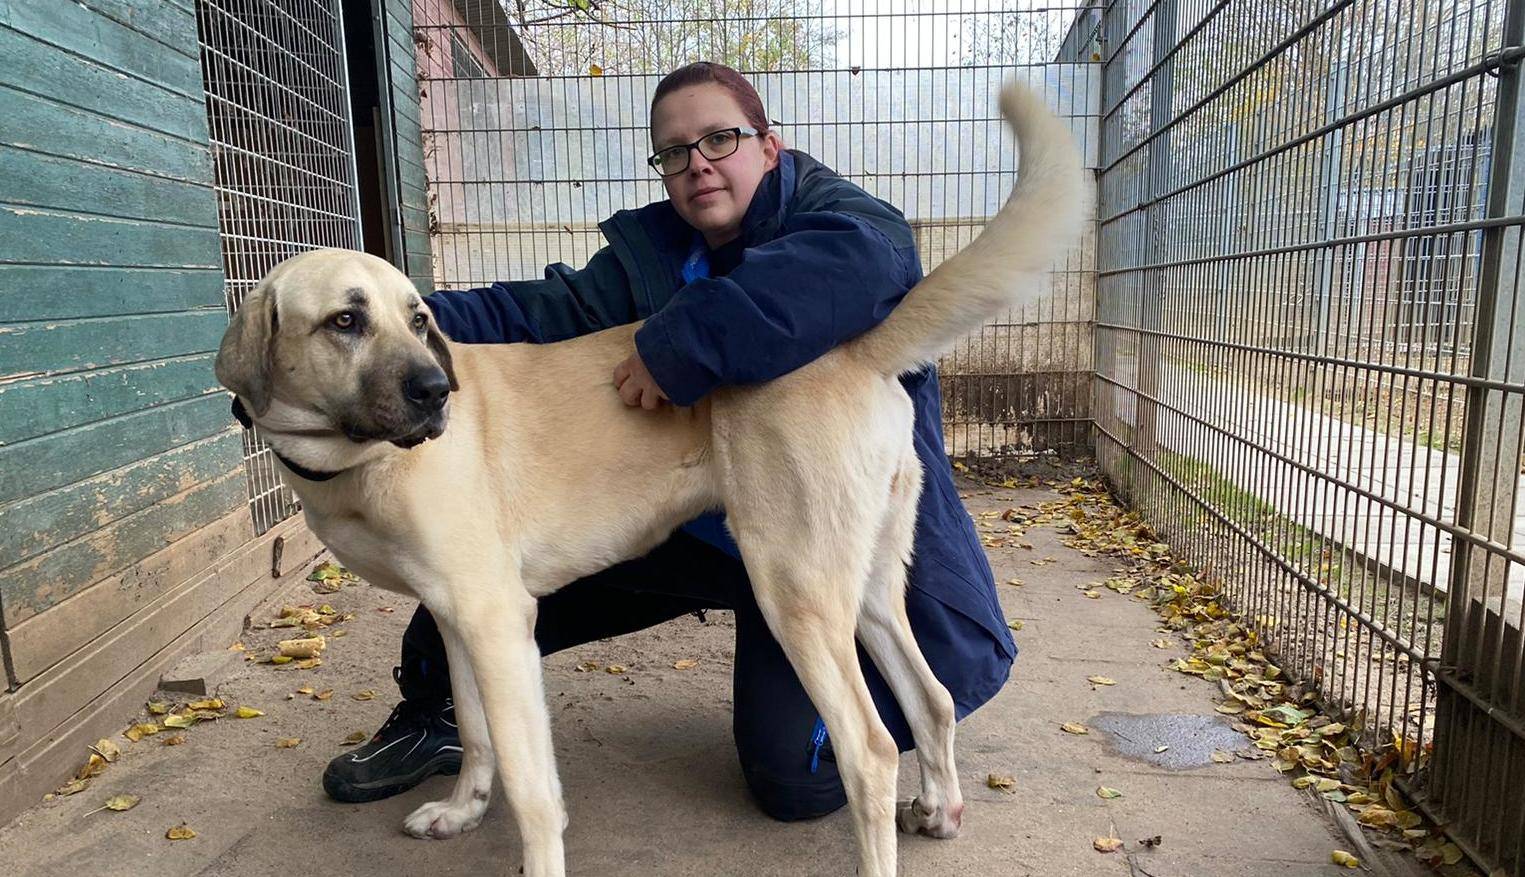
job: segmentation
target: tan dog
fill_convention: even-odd
[[[529,877],[564,874],[564,812],[534,635],[537,597],[658,546],[684,521],[723,506],[764,616],[829,729],[850,806],[863,876],[896,873],[897,748],[874,707],[855,653],[855,634],[888,681],[913,731],[923,782],[919,798],[899,805],[899,827],[940,837],[956,835],[964,806],[954,765],[954,707],[913,640],[904,605],[904,589],[922,474],[912,443],[912,404],[895,378],[931,360],[986,320],[1037,295],[1054,256],[1073,244],[1089,207],[1082,169],[1067,128],[1027,88],[1013,85],[1001,100],[1021,146],[1021,178],[1009,201],[974,242],[920,283],[880,326],[793,373],[766,384],[720,389],[691,409],[627,410],[611,385],[611,372],[633,349],[634,324],[556,344],[454,345],[443,337],[410,281],[381,259],[346,251],[310,251],[279,264],[250,295],[229,327],[216,363],[217,378],[236,394],[274,450],[295,466],[287,480],[301,499],[309,525],[340,561],[376,585],[416,596],[434,613],[446,643],[464,760],[453,794],[409,814],[404,829],[418,837],[449,837],[477,826],[487,806],[496,763],[520,830]]]

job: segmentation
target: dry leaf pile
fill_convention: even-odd
[[[1170,660],[1168,668],[1215,683],[1222,698],[1216,710],[1237,720],[1234,726],[1248,737],[1249,745],[1235,753],[1213,752],[1213,762],[1228,762],[1238,758],[1267,759],[1295,785],[1350,809],[1362,825],[1403,839],[1423,862],[1455,864],[1463,853],[1430,826],[1403,796],[1394,780],[1415,774],[1428,756],[1430,746],[1395,738],[1376,748],[1360,745],[1364,731],[1359,718],[1326,714],[1313,692],[1291,682],[1266,652],[1256,630],[1226,606],[1214,580],[1176,557],[1139,514],[1122,510],[1098,481],[1076,478],[1066,484],[1053,484],[1065,497],[1031,510],[1024,506],[993,516],[1024,528],[1052,522],[1065,534],[1061,541],[1087,556],[1108,555],[1129,560],[1131,569],[1102,583],[1105,589],[1149,604],[1162,618],[1163,628],[1181,635],[1191,653]],[[1171,648],[1169,639],[1153,640],[1155,648]],[[1064,725],[1069,733],[1085,733],[1081,726]],[[1086,597],[1100,598],[1101,592],[1087,589]],[[1092,685],[1107,684],[1092,676]]]

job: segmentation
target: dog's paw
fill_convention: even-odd
[[[951,839],[959,835],[964,807],[962,803],[952,806],[940,806],[928,808],[920,798],[900,801],[897,805],[897,825],[901,832],[919,834],[941,839]]]
[[[426,839],[448,839],[476,828],[481,821],[487,806],[486,800],[474,799],[468,802],[459,804],[452,801],[438,801],[426,803],[412,812],[404,821],[404,831],[414,837]]]

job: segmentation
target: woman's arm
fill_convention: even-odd
[[[677,405],[691,405],[718,386],[768,381],[804,365],[882,321],[915,282],[914,253],[894,245],[886,235],[863,217],[850,212],[822,211],[797,215],[787,222],[779,238],[746,250],[739,265],[725,276],[698,280],[685,286],[635,334],[639,356],[660,388]]]
[[[452,340],[463,343],[555,342],[636,321],[637,316],[628,278],[614,253],[606,246],[592,257],[586,267],[578,271],[560,263],[547,267],[545,279],[494,283],[488,287],[457,291],[438,291],[424,298],[444,331]]]

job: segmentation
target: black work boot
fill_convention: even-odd
[[[462,749],[451,699],[447,699],[442,706],[416,704],[405,699],[395,707],[390,717],[365,745],[337,757],[329,763],[322,779],[324,790],[336,801],[351,803],[376,801],[402,793],[435,774],[458,775],[462,761]]]

